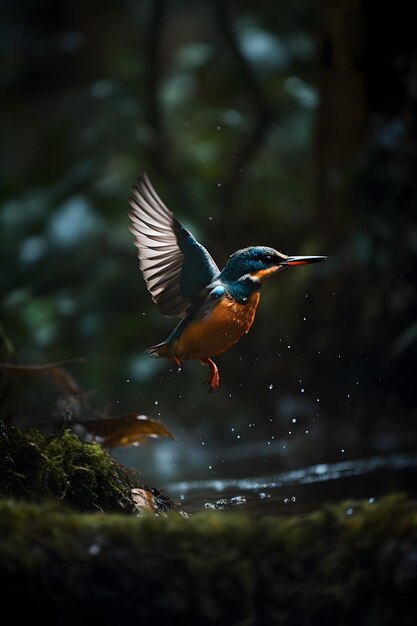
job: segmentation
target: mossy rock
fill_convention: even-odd
[[[57,505],[0,502],[0,579],[3,612],[11,611],[15,622],[29,613],[60,624],[71,624],[89,619],[101,624],[114,624],[124,620],[137,624],[260,625],[319,626],[332,625],[403,626],[415,624],[417,576],[417,504],[397,497],[388,497],[373,504],[344,503],[313,514],[291,518],[252,518],[205,511],[186,520],[172,512],[160,517],[78,513]]]
[[[143,486],[137,473],[124,467],[113,459],[99,444],[82,442],[68,430],[57,436],[46,436],[34,429],[23,431],[18,428],[6,427],[0,420],[0,497],[37,501],[47,498],[59,500],[80,511],[123,512],[127,513],[138,512],[138,505],[134,495],[135,490],[145,490],[149,501],[159,512],[173,508],[173,504],[167,496],[155,488]]]

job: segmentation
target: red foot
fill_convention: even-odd
[[[172,356],[172,359],[176,365],[179,371],[181,368],[181,362],[176,356]]]
[[[209,357],[200,361],[203,365],[207,365],[210,369],[210,373],[208,378],[206,382],[210,387],[209,391],[210,393],[217,389],[219,385],[219,376],[218,369],[216,365]]]

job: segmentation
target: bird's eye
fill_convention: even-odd
[[[268,254],[264,256],[264,260],[267,262],[271,262],[272,260],[272,256]]]

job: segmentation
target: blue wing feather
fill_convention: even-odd
[[[207,250],[179,222],[161,200],[152,186],[147,175],[144,172],[132,189],[133,193],[129,200],[132,211],[129,215],[132,222],[130,229],[133,234],[140,266],[149,291],[154,301],[162,313],[168,317],[183,317],[194,298],[220,274],[219,269]]]

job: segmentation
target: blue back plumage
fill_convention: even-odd
[[[179,247],[184,257],[180,277],[180,292],[183,297],[188,300],[192,300],[199,294],[201,290],[212,282],[220,273],[216,264],[206,249],[195,239],[192,234],[177,222],[175,230]]]

